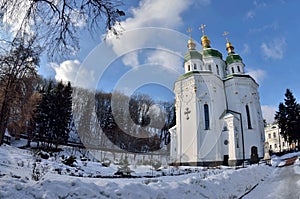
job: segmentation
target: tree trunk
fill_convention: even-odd
[[[4,140],[5,131],[7,127],[9,111],[9,109],[7,105],[6,98],[4,98],[4,100],[2,104],[0,115],[0,144],[1,146]]]

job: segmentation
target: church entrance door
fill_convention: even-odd
[[[256,146],[252,146],[251,148],[251,152],[250,163],[253,164],[260,162],[259,161],[257,150],[257,147]]]
[[[223,161],[223,165],[226,166],[228,166],[229,155],[224,155]]]

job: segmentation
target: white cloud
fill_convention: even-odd
[[[188,36],[179,32],[174,30],[184,25],[181,14],[191,6],[194,0],[189,0],[185,1],[179,0],[141,0],[138,7],[132,9],[132,17],[128,18],[124,21],[120,22],[121,26],[115,28],[122,28],[123,32],[119,36],[119,38],[111,37],[107,37],[105,41],[96,47],[83,62],[77,77],[77,83],[85,87],[88,81],[90,85],[97,85],[97,80],[99,81],[106,70],[115,60],[122,59],[123,64],[135,68],[141,64],[159,63],[162,67],[157,67],[161,70],[168,69],[173,66],[175,71],[171,73],[177,72],[176,76],[181,73],[175,70],[181,69],[183,56],[187,49],[186,44]],[[207,0],[203,0],[197,4],[203,6],[207,5],[211,2]],[[65,74],[66,70],[57,70],[64,66],[60,64],[55,71]],[[101,55],[101,59],[99,59],[99,55]],[[157,79],[152,80],[157,82]],[[204,4],[198,4],[202,2]],[[171,53],[166,53],[168,51]],[[156,78],[161,78],[160,76]]]
[[[140,2],[140,3],[138,8],[132,9],[133,17],[129,18],[122,22],[122,26],[127,30],[137,28],[150,26],[170,28],[176,27],[182,24],[182,19],[179,15],[191,4],[191,0],[186,1],[176,0],[163,0],[165,1],[157,0],[144,0]]]
[[[265,2],[261,0],[257,1],[258,0],[255,0],[253,3],[255,7],[262,8],[262,7],[266,7],[267,6],[266,2]]]
[[[123,57],[122,62],[123,60],[123,62],[126,66],[130,66],[135,67],[139,65],[138,56],[138,52],[132,52],[127,54]]]
[[[80,66],[80,62],[77,60],[68,60],[59,64],[55,63],[50,63],[51,66],[55,71],[56,72],[55,79],[59,81],[61,80],[64,81],[69,81],[72,83],[74,83],[76,76]]]
[[[243,44],[242,54],[247,54],[251,52],[250,48],[248,44]]]
[[[258,33],[269,30],[272,31],[277,30],[279,26],[277,22],[272,22],[274,23],[267,24],[261,27],[255,28],[250,29],[250,33]]]
[[[254,70],[250,68],[249,70],[248,68],[248,74],[252,77],[259,83],[261,83],[265,76],[266,76],[266,72],[264,70],[260,69],[258,69]]]
[[[140,47],[149,44],[152,46],[164,45],[167,36],[169,35],[161,35],[156,31],[142,31],[143,28],[150,27],[155,27],[173,29],[180,27],[183,23],[181,15],[191,4],[192,0],[183,1],[181,0],[142,0],[137,8],[133,8],[132,11],[133,17],[128,18],[124,21],[120,23],[123,30],[125,30],[126,34],[120,35],[120,39],[111,38],[108,42],[110,42],[114,51],[118,55],[122,55],[132,51],[132,50],[142,48]],[[130,61],[127,56],[123,61],[125,61],[124,64],[128,65],[131,60],[135,64],[133,57]],[[203,0],[203,4],[207,5],[207,0]],[[142,29],[139,31],[132,31],[132,30]],[[131,31],[129,35],[128,33]]]
[[[181,70],[182,66],[182,61],[181,57],[177,54],[175,54],[172,52],[157,50],[148,55],[146,62],[148,64],[155,64],[160,65],[167,69],[177,71]]]
[[[245,17],[247,18],[245,19],[251,19],[255,17],[255,12],[252,10],[251,10],[247,12]]]
[[[65,82],[70,81],[73,86],[78,86],[86,88],[95,88],[96,84],[96,79],[94,74],[94,70],[90,70],[87,68],[81,67],[81,65],[80,61],[76,60],[67,60],[59,64],[51,62],[50,65],[56,72],[55,79],[58,81],[63,81]]]
[[[275,114],[277,109],[276,108],[276,107],[268,105],[263,105],[261,106],[262,110],[263,118],[266,119],[267,123],[273,123],[274,121]]]
[[[275,59],[282,59],[283,57],[284,52],[286,47],[286,43],[285,38],[278,38],[280,39],[275,39],[267,44],[266,43],[262,43],[261,45],[261,49],[263,53],[266,58]]]

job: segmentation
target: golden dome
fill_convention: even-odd
[[[210,42],[209,38],[205,35],[204,34],[201,38],[201,42],[203,47],[206,48],[210,48]]]
[[[189,50],[195,50],[196,44],[195,44],[193,39],[191,37],[188,41],[188,42],[187,46]]]
[[[234,48],[232,44],[228,41],[227,41],[226,45],[226,49],[228,53],[229,54],[235,53],[234,52]]]

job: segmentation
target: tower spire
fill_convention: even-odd
[[[228,56],[230,54],[234,54],[234,49],[233,45],[229,42],[227,35],[230,33],[226,31],[223,33],[223,36],[225,36],[226,42],[226,49],[228,53]]]
[[[205,29],[206,25],[204,24],[200,24],[202,25],[198,28],[201,29],[202,32],[201,43],[204,49],[205,48],[210,48],[210,42],[209,38],[205,35]]]

